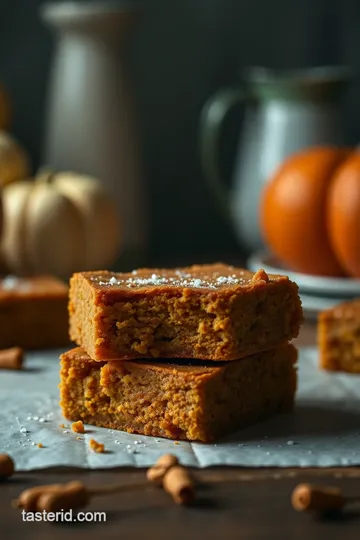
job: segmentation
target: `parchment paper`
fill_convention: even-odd
[[[296,408],[293,413],[279,416],[225,438],[212,445],[170,441],[88,426],[87,434],[81,435],[72,432],[69,423],[62,417],[58,403],[59,363],[59,351],[31,353],[27,355],[26,370],[18,372],[0,371],[0,452],[6,452],[14,457],[18,470],[29,470],[55,466],[73,466],[85,468],[103,468],[121,466],[143,467],[152,465],[161,454],[168,452],[175,453],[184,464],[199,467],[216,465],[261,466],[285,467],[290,466],[341,466],[360,465],[360,376],[321,372],[317,367],[317,351],[313,348],[305,348],[300,351],[299,366],[299,388]],[[91,437],[105,444],[106,454],[97,454],[89,449],[88,442]],[[37,448],[39,442],[44,448]],[[65,428],[59,427],[64,422]]]

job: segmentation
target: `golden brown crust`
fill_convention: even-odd
[[[284,276],[269,276],[262,270],[255,273],[220,264],[196,266],[173,270],[145,269],[126,274],[116,274],[103,271],[91,273],[85,272],[76,274],[71,278],[69,307],[71,339],[84,348],[93,359],[100,361],[104,359],[158,358],[195,358],[216,361],[232,360],[279,346],[297,336],[303,315],[297,285]]]
[[[64,416],[70,420],[82,419],[85,423],[142,434],[177,439],[211,441],[222,435],[281,411],[287,411],[292,408],[296,389],[296,350],[291,344],[283,347],[233,362],[202,365],[198,362],[184,362],[179,365],[168,362],[158,362],[154,365],[148,361],[94,362],[79,347],[61,356],[61,405]]]

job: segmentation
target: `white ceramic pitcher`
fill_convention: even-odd
[[[344,144],[340,103],[341,92],[348,77],[348,69],[340,67],[314,68],[298,72],[278,73],[263,68],[254,68],[249,71],[245,86],[231,89],[222,89],[207,101],[201,114],[200,139],[203,171],[225,212],[230,216],[240,243],[249,250],[254,250],[263,246],[258,221],[258,210],[262,187],[288,155],[303,148],[321,144],[339,145]],[[231,108],[239,102],[247,103],[244,123],[235,162],[235,172],[232,189],[229,194],[223,181],[218,155],[218,149],[223,120]]]
[[[140,262],[147,243],[147,232],[148,228],[145,196],[140,164],[137,133],[133,106],[131,85],[125,63],[123,41],[138,15],[141,4],[137,1],[118,2],[103,0],[95,2],[62,2],[45,4],[41,11],[44,20],[56,30],[57,41],[50,82],[44,158],[44,163],[56,170],[69,169],[93,175],[101,179],[116,203],[122,222],[122,237],[125,250],[120,260],[121,268],[135,266]]]

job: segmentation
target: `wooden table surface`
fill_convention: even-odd
[[[99,471],[83,471],[66,469],[17,474],[11,481],[0,483],[0,539],[56,540],[71,536],[73,540],[117,539],[136,540],[154,538],[189,539],[202,538],[220,540],[260,539],[289,540],[332,540],[343,535],[348,539],[360,539],[360,504],[358,512],[355,508],[339,517],[323,520],[295,512],[290,505],[290,495],[296,484],[303,481],[319,482],[340,486],[347,495],[360,495],[360,468],[323,469],[248,469],[227,467],[193,471],[198,481],[198,503],[192,507],[182,507],[175,505],[167,494],[160,489],[147,484],[139,491],[95,498],[84,511],[106,512],[106,522],[88,523],[69,522],[53,523],[23,521],[21,513],[11,507],[11,500],[17,497],[22,490],[35,485],[80,479],[92,487],[120,482],[132,484],[143,481],[145,472],[138,469],[122,469]],[[298,340],[299,345],[309,345],[315,342],[314,327],[305,324]]]

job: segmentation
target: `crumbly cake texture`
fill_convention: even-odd
[[[84,348],[93,360],[149,358],[190,358],[220,361],[232,360],[280,346],[298,335],[303,316],[297,285],[284,276],[268,275],[262,270],[255,273],[218,263],[213,265],[195,266],[171,270],[157,269],[143,269],[123,274],[104,271],[75,273],[70,281],[69,308],[71,339]]]
[[[360,373],[360,299],[343,303],[329,310],[324,311],[319,314],[318,325],[318,338],[320,365],[323,369],[334,371],[342,371],[352,373]]]
[[[51,276],[43,276],[22,278],[9,275],[0,280],[0,350],[16,346],[26,349],[37,349],[63,347],[70,344],[68,334],[68,315],[67,311],[68,297],[68,285]]]
[[[128,432],[167,438],[210,442],[221,436],[280,412],[290,411],[293,406],[296,387],[296,365],[297,351],[291,344],[236,361],[218,363],[210,362],[206,364],[198,361],[185,361],[175,364],[166,361],[154,363],[144,360],[117,362],[95,362],[79,347],[61,355],[60,387],[62,412],[68,420],[76,421],[80,419],[85,423]]]

